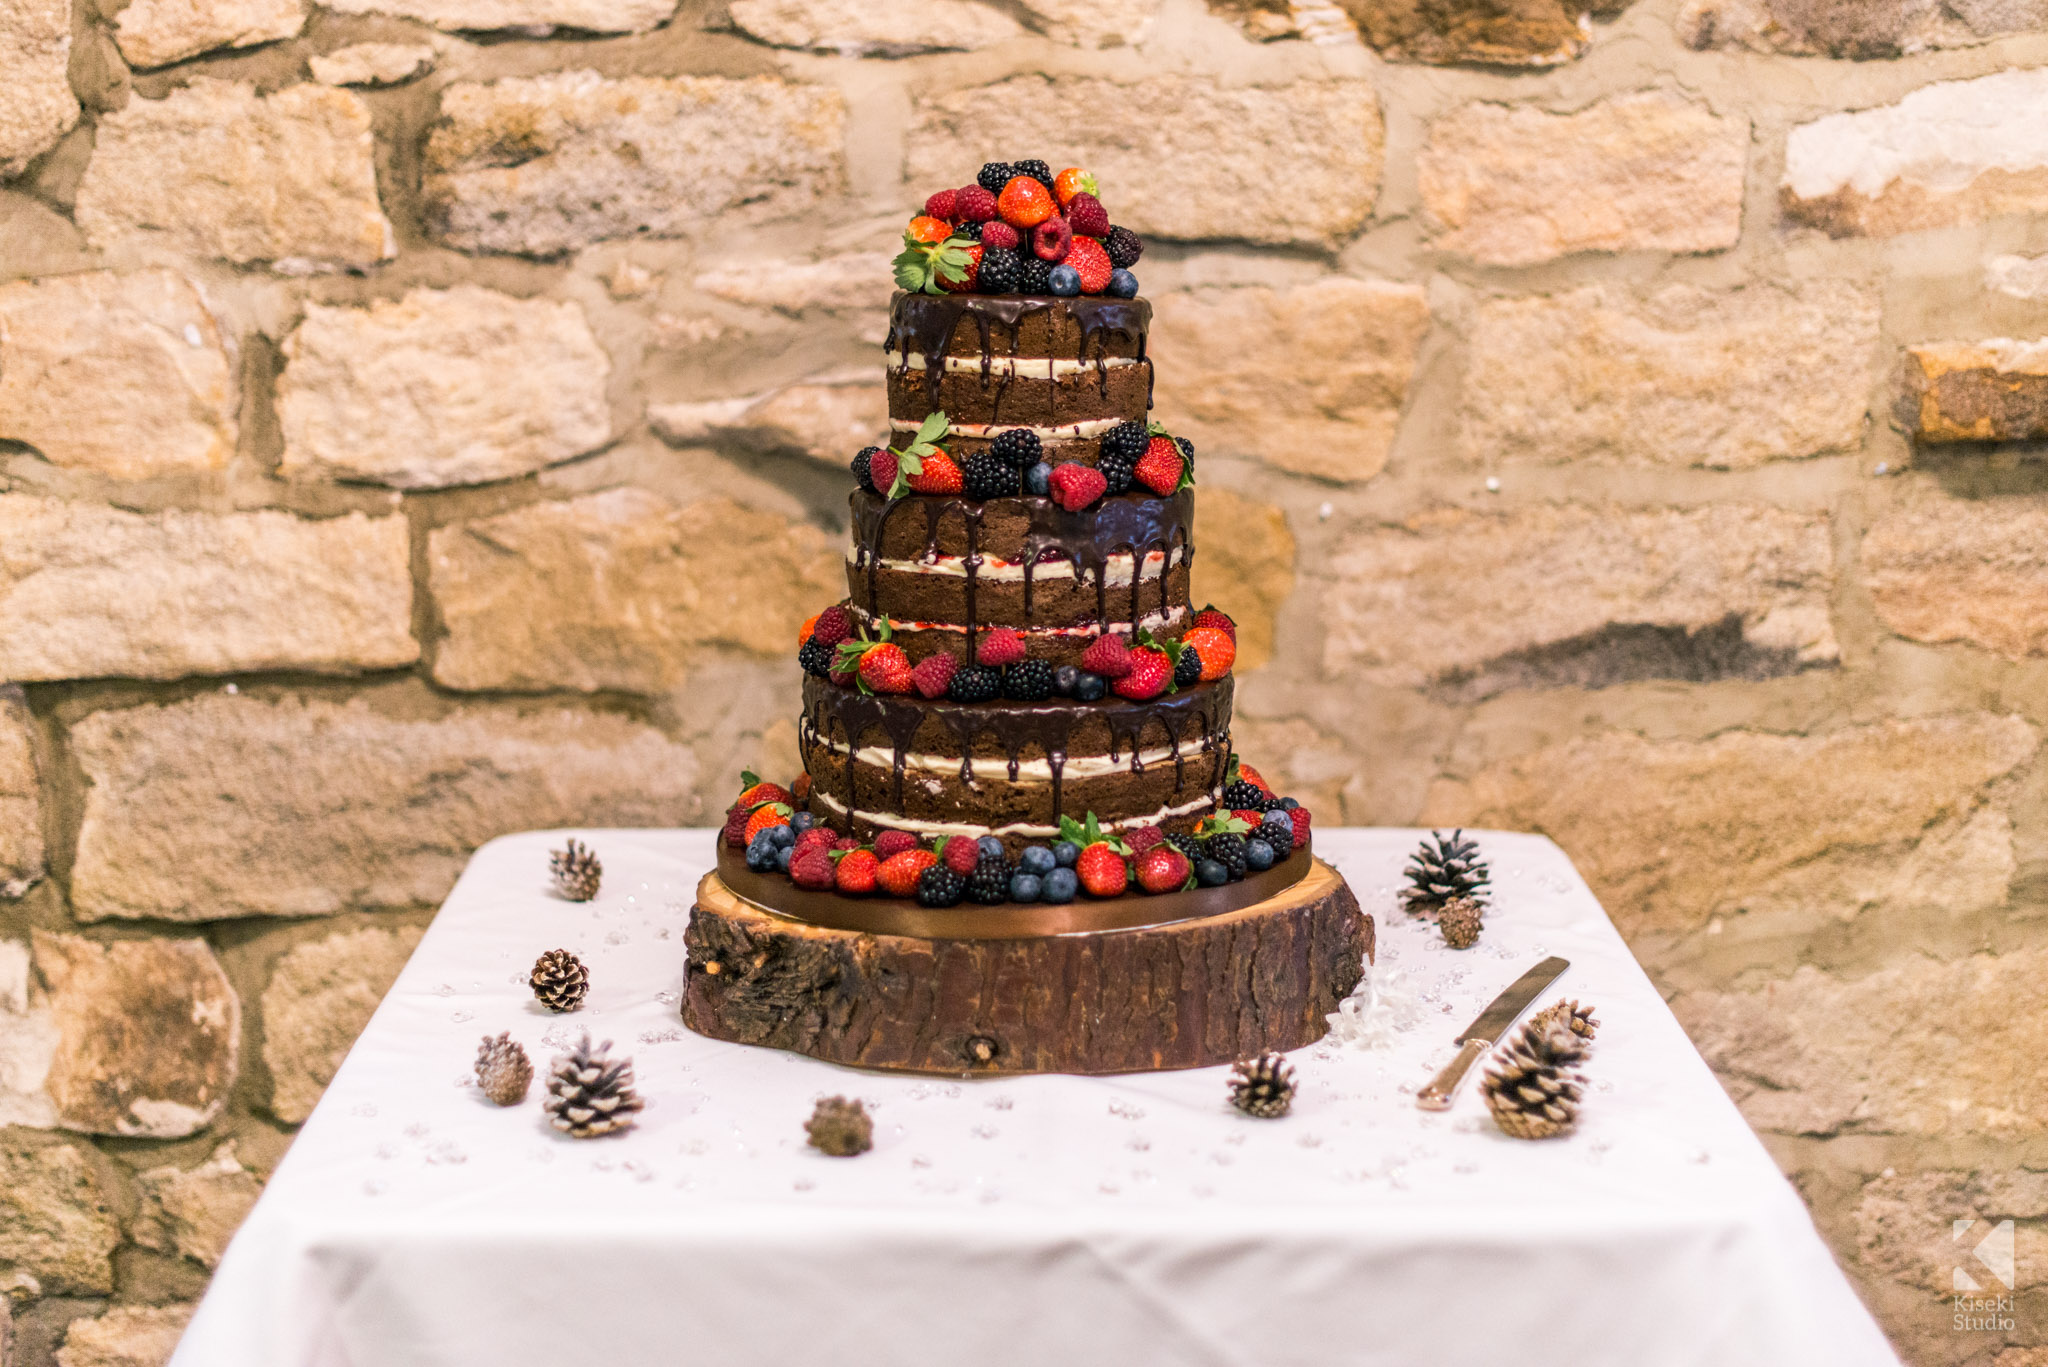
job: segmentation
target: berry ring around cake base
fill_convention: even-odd
[[[844,1065],[928,1074],[1121,1073],[1211,1066],[1308,1045],[1326,1033],[1327,1017],[1358,983],[1374,949],[1374,926],[1336,870],[1311,856],[1299,878],[1247,906],[1115,929],[968,938],[877,933],[805,922],[741,897],[714,871],[701,881],[688,928],[684,1024],[707,1037],[777,1048]],[[1161,899],[1113,899],[1141,907]]]

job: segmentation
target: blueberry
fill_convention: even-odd
[[[1255,871],[1262,871],[1270,868],[1275,860],[1275,851],[1272,845],[1263,839],[1253,838],[1246,842],[1246,861],[1248,869]]]
[[[1054,670],[1054,691],[1061,696],[1073,696],[1080,672],[1075,665],[1061,665]]]
[[[1041,461],[1031,466],[1025,473],[1024,480],[1026,492],[1034,496],[1044,497],[1050,495],[1050,476],[1053,468],[1049,463]]]
[[[778,846],[775,852],[774,859],[777,870],[784,873],[788,872],[793,853],[793,847],[789,845]]]
[[[1276,808],[1266,812],[1263,818],[1263,825],[1287,828],[1291,836],[1293,824],[1285,809]]]
[[[1229,880],[1229,871],[1225,865],[1218,861],[1204,858],[1195,865],[1195,876],[1198,883],[1203,886],[1221,886]]]
[[[1089,672],[1080,672],[1072,695],[1079,701],[1090,702],[1101,700],[1107,693],[1107,680],[1102,676]]]
[[[775,848],[765,831],[756,836],[746,849],[745,858],[746,866],[751,872],[765,873],[774,867],[774,856]]]
[[[1053,267],[1049,273],[1048,284],[1051,293],[1056,296],[1075,296],[1081,293],[1081,280],[1077,270],[1071,266],[1061,264]]]
[[[1019,863],[1022,871],[1042,878],[1057,866],[1057,861],[1051,849],[1042,845],[1034,845],[1026,848],[1020,855]]]
[[[768,835],[774,845],[780,849],[788,849],[794,846],[797,832],[792,826],[785,824],[767,828],[764,833]]]
[[[983,856],[1003,857],[1005,853],[1005,848],[1001,839],[991,835],[979,838],[977,842],[978,851]]]
[[[1010,900],[1024,904],[1040,900],[1043,888],[1041,877],[1030,873],[1020,872],[1012,876],[1009,888]]]
[[[790,825],[793,830],[800,834],[812,828],[817,823],[815,818],[810,812],[798,812],[791,817]]]
[[[1071,902],[1076,896],[1078,889],[1078,875],[1070,868],[1060,866],[1044,876],[1041,897],[1044,902],[1059,904]]]
[[[1081,848],[1072,841],[1063,840],[1054,844],[1051,851],[1058,866],[1070,868],[1077,862]]]
[[[1290,797],[1285,797],[1280,800],[1281,809],[1292,811],[1300,806],[1299,802],[1295,799]]]
[[[1127,269],[1115,269],[1111,274],[1106,291],[1110,295],[1122,298],[1131,298],[1136,296],[1139,290],[1139,284],[1135,276]]]

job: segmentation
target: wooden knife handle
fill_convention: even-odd
[[[1464,1041],[1459,1053],[1433,1080],[1417,1093],[1417,1105],[1424,1109],[1436,1111],[1447,1110],[1452,1104],[1454,1095],[1465,1075],[1491,1045],[1489,1040],[1471,1038]]]

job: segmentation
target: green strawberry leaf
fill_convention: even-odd
[[[1241,818],[1235,816],[1221,817],[1211,815],[1199,828],[1197,834],[1204,837],[1220,834],[1247,834],[1252,830],[1252,826]]]
[[[915,444],[925,445],[937,442],[950,430],[949,419],[944,411],[936,411],[929,414],[920,427],[914,439]]]
[[[969,249],[975,245],[971,239],[954,235],[938,245],[933,255],[935,275],[947,283],[958,284],[964,282],[969,276],[972,260]],[[934,293],[943,292],[933,288]]]
[[[1060,839],[1085,848],[1087,841],[1085,827],[1070,816],[1063,813],[1059,818]]]
[[[1239,756],[1233,751],[1228,756],[1225,778],[1225,786],[1239,781],[1241,768]]]
[[[758,775],[749,769],[743,769],[741,775],[743,791],[757,785],[762,781]]]

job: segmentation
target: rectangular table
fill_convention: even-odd
[[[1604,1364],[1887,1364],[1897,1360],[1774,1167],[1562,852],[1542,837],[1482,832],[1498,896],[1479,946],[1457,953],[1395,906],[1400,870],[1420,831],[1319,830],[1315,849],[1344,872],[1379,928],[1381,1005],[1294,1059],[1301,1086],[1290,1117],[1255,1121],[1226,1105],[1224,1069],[1105,1078],[937,1079],[869,1074],[695,1036],[679,1024],[684,922],[713,837],[694,831],[577,831],[604,859],[604,888],[594,904],[568,904],[547,891],[547,853],[570,832],[511,835],[479,851],[238,1233],[173,1361],[176,1367],[560,1367],[567,1363],[1030,1367]],[[1497,1133],[1470,1079],[1451,1112],[1420,1111],[1412,1092],[1454,1052],[1450,1037],[1526,965],[1551,952],[1573,961],[1555,992],[1597,1004],[1601,1025],[1581,1127],[1569,1138],[1531,1143]],[[549,1058],[585,1029],[632,1055],[647,1108],[632,1134],[581,1142],[550,1131],[537,1104]],[[469,1073],[480,1035],[509,1029],[535,1059],[534,1097],[503,1111],[481,1097]],[[805,1147],[802,1126],[816,1098],[836,1092],[863,1097],[877,1121],[873,1152],[835,1160]],[[549,1017],[524,985],[533,958],[561,946],[587,962],[594,987],[580,1013]]]

